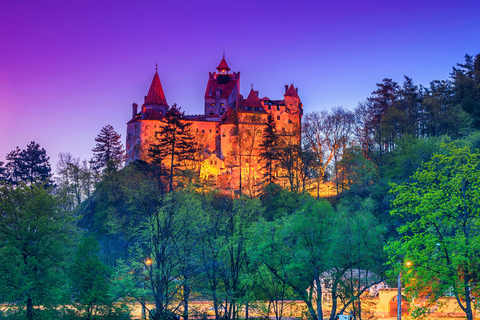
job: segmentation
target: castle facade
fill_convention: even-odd
[[[217,72],[210,72],[204,96],[204,115],[187,115],[183,121],[191,122],[190,128],[202,150],[199,171],[201,179],[213,181],[217,188],[235,190],[249,188],[255,188],[260,183],[264,176],[260,147],[269,114],[273,117],[277,132],[298,142],[300,138],[300,131],[303,107],[296,88],[292,85],[286,85],[283,99],[273,100],[267,97],[259,98],[259,93],[252,88],[246,99],[240,94],[240,72],[231,72],[224,56],[217,68]],[[148,147],[155,141],[155,137],[162,125],[162,120],[169,108],[158,74],[156,71],[143,104],[139,111],[137,103],[132,105],[132,118],[127,124],[126,149],[127,163],[139,159],[148,161]],[[282,174],[279,169],[275,174],[281,179]]]

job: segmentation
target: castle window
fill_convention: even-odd
[[[212,132],[211,128],[210,130],[210,134]]]
[[[210,164],[211,165],[213,165],[213,161],[211,159]]]
[[[225,132],[221,135],[224,137],[226,137],[226,133]]]
[[[215,106],[215,103],[211,103],[211,106]]]
[[[214,164],[217,165],[217,161],[215,159]]]
[[[268,110],[271,110],[271,105],[269,103],[268,108]]]
[[[221,106],[224,106],[224,103],[221,103]]]
[[[206,130],[202,129],[202,133],[205,133],[205,131]]]
[[[280,107],[281,106],[277,105],[277,111],[280,111]]]
[[[291,118],[290,120],[289,118],[288,123],[292,123]]]
[[[197,133],[199,131],[197,127],[196,130]]]
[[[280,120],[280,116],[278,114],[277,119],[278,120]]]
[[[257,130],[256,133],[257,136],[261,136],[261,131],[259,130]]]

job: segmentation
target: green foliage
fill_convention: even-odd
[[[478,54],[474,57],[467,55],[465,57],[465,64],[457,64],[457,68],[453,68],[452,77],[455,90],[455,95],[454,100],[462,107],[464,111],[471,115],[472,115],[474,127],[480,130],[480,54]]]
[[[93,162],[96,169],[99,170],[116,170],[122,166],[124,160],[125,152],[123,146],[121,142],[121,135],[118,134],[111,125],[106,125],[108,126],[103,127],[100,132],[95,139],[97,145],[92,150],[94,154]]]
[[[408,283],[407,292],[414,298],[423,295],[431,295],[433,301],[443,296],[454,296],[468,319],[472,319],[472,309],[478,289],[475,284],[479,270],[480,261],[478,253],[480,249],[480,208],[478,204],[480,200],[480,154],[471,152],[469,147],[458,148],[451,144],[441,146],[446,149],[444,154],[437,154],[414,174],[412,182],[392,186],[392,193],[396,194],[393,206],[392,215],[403,217],[408,222],[398,230],[402,237],[387,246],[392,266],[398,271],[399,266],[396,262],[405,260],[412,262],[412,267],[403,270],[403,279]]]
[[[40,148],[39,144],[33,141],[27,145],[27,149],[20,150],[18,147],[6,156],[7,163],[5,164],[4,175],[3,179],[8,183],[16,185],[24,183],[27,184],[32,184],[37,182],[42,183],[47,187],[52,185],[52,181],[49,181],[52,175],[51,173],[51,169],[45,149]]]
[[[28,319],[33,319],[37,317],[37,306],[42,306],[45,310],[49,310],[57,306],[60,301],[61,291],[65,278],[64,271],[65,263],[72,238],[75,234],[71,216],[66,212],[60,209],[56,198],[50,194],[45,189],[43,185],[34,185],[27,187],[24,183],[16,187],[0,186],[0,250],[0,300],[7,303],[15,304],[15,308],[19,308],[17,314],[23,314]]]
[[[194,137],[190,130],[192,123],[184,121],[185,116],[176,105],[170,107],[161,121],[162,123],[159,131],[155,133],[155,140],[149,148],[148,153],[149,160],[158,165],[162,164],[167,169],[162,173],[166,176],[168,183],[168,190],[172,191],[174,187],[174,178],[179,175],[180,168],[185,168],[187,164],[195,161],[195,156],[198,152],[197,145]],[[187,169],[197,169],[195,168],[186,168]]]
[[[69,310],[69,314],[77,314],[83,318],[92,319],[104,319],[118,313],[115,307],[113,298],[109,295],[110,288],[109,271],[107,267],[100,261],[98,244],[93,237],[87,237],[80,243],[68,269],[70,295],[71,307],[74,310]]]

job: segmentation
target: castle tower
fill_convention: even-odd
[[[156,128],[156,123],[163,118],[169,108],[165,96],[158,74],[157,68],[148,92],[144,99],[144,102],[139,113],[137,109],[137,104],[132,104],[132,119],[127,124],[126,159],[127,164],[130,162],[141,158],[144,152],[145,142],[149,138],[154,136]]]
[[[303,106],[300,99],[298,95],[298,88],[294,88],[293,84],[289,85],[291,86],[285,85],[285,92],[284,96],[285,106],[285,112],[288,117],[288,123],[297,127],[299,131],[301,127],[301,121],[303,114]]]
[[[230,108],[234,108],[237,96],[240,86],[240,72],[236,72],[230,73],[230,70],[224,56],[217,68],[217,72],[212,73],[210,72],[205,94],[205,106],[204,113],[206,116],[213,115],[224,115]]]
[[[152,81],[150,88],[147,95],[144,99],[144,103],[142,107],[142,114],[149,109],[152,109],[161,114],[164,115],[168,109],[168,105],[165,96],[158,74],[157,69]]]

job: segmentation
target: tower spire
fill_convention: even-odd
[[[165,96],[157,71],[158,65],[157,63],[156,67],[156,71],[151,84],[150,88],[146,97],[145,98],[145,104],[149,104],[168,105]]]

